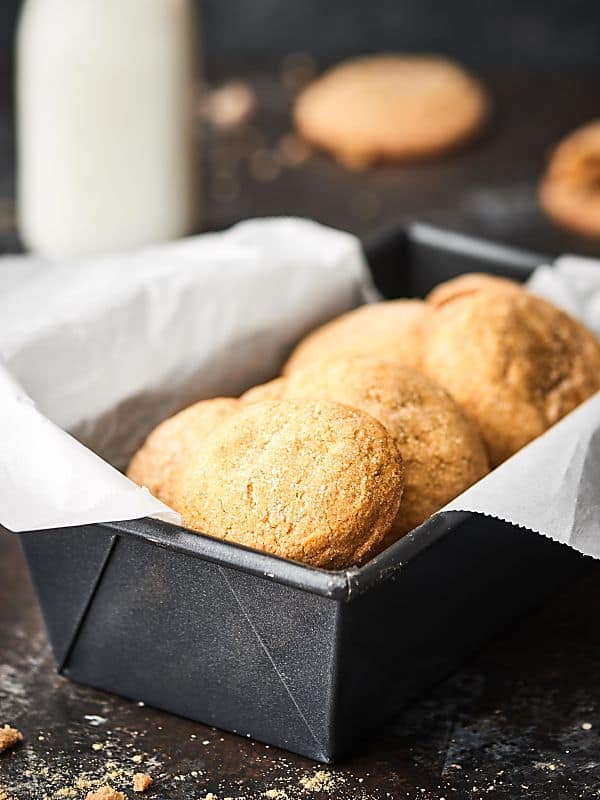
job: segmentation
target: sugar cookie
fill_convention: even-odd
[[[245,405],[242,410],[228,418],[205,440],[203,448],[189,460],[181,479],[177,508],[189,528],[290,559],[325,568],[341,568],[362,562],[380,545],[398,512],[403,488],[403,468],[396,445],[382,424],[364,412],[333,402],[272,401]]]
[[[284,366],[283,375],[288,375],[312,363],[321,363],[331,359],[364,356],[383,358],[402,364],[418,366],[423,338],[423,329],[433,311],[424,301],[400,299],[365,305],[344,314],[312,332],[299,343]]]
[[[350,361],[334,361],[309,367],[290,376],[285,384],[285,397],[321,398],[341,402],[369,413],[383,424],[394,439],[402,456],[405,472],[405,488],[398,515],[385,541],[385,546],[414,528],[487,473],[489,468],[484,446],[475,428],[450,396],[433,381],[409,367],[371,359],[354,359]]]
[[[363,167],[380,160],[414,159],[434,156],[451,148],[469,138],[479,130],[486,116],[488,104],[486,94],[478,81],[458,64],[443,57],[431,55],[376,55],[346,61],[331,69],[311,84],[299,96],[294,107],[294,118],[301,135],[311,143],[332,152],[338,160],[352,167]]]
[[[147,487],[153,495],[168,505],[172,505],[175,499],[175,486],[185,460],[193,453],[203,446],[205,437],[224,419],[237,411],[240,405],[238,400],[231,398],[215,398],[196,403],[162,422],[148,436],[144,444],[132,459],[127,470],[128,477],[138,484]]]
[[[600,388],[600,344],[584,326],[549,303],[525,291],[498,292],[496,288],[482,289],[472,295],[441,306],[436,312],[428,331],[422,369],[449,391],[479,428],[487,448],[492,466],[497,465],[538,436]]]
[[[539,199],[542,207],[557,224],[577,234],[595,238],[600,238],[600,119],[585,125],[568,135],[557,147],[552,157],[539,189]]]

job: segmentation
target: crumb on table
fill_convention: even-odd
[[[300,784],[305,791],[316,792],[327,791],[334,787],[335,782],[331,773],[324,770],[318,770],[313,775],[300,778]]]
[[[23,734],[18,730],[5,724],[3,727],[0,727],[0,753],[14,746],[18,743],[23,740]]]
[[[86,800],[126,800],[126,796],[121,792],[118,791],[107,785],[105,785],[94,791],[90,791],[86,796]]]
[[[150,787],[152,783],[152,779],[150,775],[146,773],[135,773],[133,777],[133,791],[142,793],[146,791]]]

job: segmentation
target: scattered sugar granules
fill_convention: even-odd
[[[305,776],[300,779],[300,784],[305,790],[313,792],[327,791],[333,788],[335,784],[333,777],[329,772],[320,769],[311,776]]]
[[[11,748],[23,740],[23,734],[18,730],[5,724],[3,727],[0,727],[0,753]]]
[[[105,785],[94,791],[90,791],[86,796],[86,800],[126,800],[126,796],[121,792],[117,791],[108,785]]]
[[[152,784],[152,779],[150,775],[146,773],[135,773],[133,777],[133,788],[134,792],[144,793]]]

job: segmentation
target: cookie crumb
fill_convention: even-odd
[[[327,791],[333,788],[335,783],[332,774],[323,770],[319,770],[311,776],[306,776],[300,779],[300,783],[303,788],[308,791],[315,792]]]
[[[214,793],[210,792],[202,799],[205,800],[218,800],[217,796]]]
[[[117,791],[108,785],[105,785],[94,791],[89,792],[86,796],[86,800],[126,800],[126,796],[121,792]]]
[[[0,753],[13,747],[23,740],[23,734],[18,730],[8,725],[5,725],[0,728]]]
[[[588,731],[592,729],[592,724],[588,722],[584,722],[581,724],[581,728],[586,731]]]
[[[281,789],[274,788],[265,791],[263,795],[271,800],[288,800],[288,796],[286,792]]]
[[[133,777],[133,790],[140,793],[144,792],[150,787],[152,783],[152,779],[150,775],[146,773],[135,773]]]

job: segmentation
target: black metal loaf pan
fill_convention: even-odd
[[[369,731],[396,713],[409,699],[450,671],[503,627],[582,571],[589,560],[569,548],[531,532],[475,514],[453,512],[437,515],[362,568],[328,572],[292,563],[149,519],[21,535],[21,539],[60,672],[69,678],[326,762],[337,759]],[[437,283],[463,271],[480,270],[523,279],[542,258],[420,226],[378,237],[366,250],[377,285],[388,297],[420,295]]]

